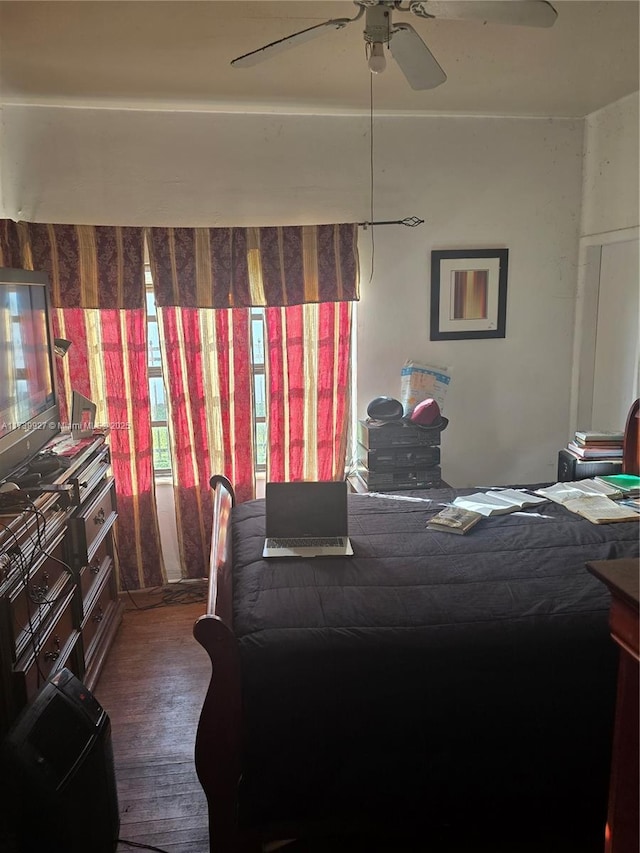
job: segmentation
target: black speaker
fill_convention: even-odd
[[[33,701],[22,713],[3,742],[2,761],[4,823],[13,839],[14,849],[22,853],[114,853],[120,826],[109,717],[95,698],[68,669],[62,669],[47,681]]]

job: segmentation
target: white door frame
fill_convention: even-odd
[[[579,424],[588,428],[591,424],[593,401],[593,388],[595,368],[595,352],[601,260],[603,246],[630,241],[640,241],[640,226],[581,237],[579,247],[579,261],[574,330],[572,375],[570,401],[569,426],[571,434],[577,429]],[[638,358],[636,358],[636,372],[638,369]],[[636,374],[636,387],[639,381]]]

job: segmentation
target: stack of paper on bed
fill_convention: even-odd
[[[614,486],[608,483],[595,479],[585,479],[585,480],[566,482],[559,482],[551,486],[541,488],[536,490],[536,494],[544,497],[554,502],[566,505],[567,501],[588,495],[603,496],[614,499],[622,498],[622,492]]]
[[[552,486],[538,489],[537,493],[555,502],[563,505],[570,511],[580,515],[597,524],[638,520],[638,513],[631,508],[621,505],[613,499],[622,497],[622,492],[608,483],[597,480],[589,479],[574,482],[558,483]]]
[[[485,493],[480,492],[467,496],[458,497],[453,501],[453,505],[478,513],[485,517],[514,512],[514,511],[544,503],[547,499],[542,496],[535,496],[517,489],[503,489],[501,490],[492,490]]]
[[[426,525],[428,529],[443,532],[453,533],[463,535],[480,521],[483,517],[480,513],[468,510],[455,506],[448,506],[441,511],[429,520]]]
[[[620,504],[605,496],[589,495],[584,496],[566,501],[562,504],[569,510],[586,518],[593,523],[600,524],[615,522],[634,521],[638,520],[638,514],[634,509]]]

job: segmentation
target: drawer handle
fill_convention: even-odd
[[[54,640],[54,644],[55,650],[51,651],[46,651],[44,655],[45,661],[50,662],[55,662],[59,658],[60,654],[60,637],[55,635]]]
[[[9,575],[11,571],[12,567],[12,560],[11,555],[7,554],[0,554],[0,581],[4,581]]]
[[[103,609],[101,605],[98,605],[97,610],[97,612],[92,616],[92,620],[96,623],[100,623],[103,619],[104,617],[104,613]]]
[[[97,561],[95,562],[89,566],[89,570],[91,574],[96,575],[100,572],[101,566],[101,564],[99,560],[95,560]]]
[[[93,519],[95,525],[101,525],[105,523],[105,511],[102,507]]]
[[[32,601],[37,604],[41,604],[46,602],[46,595],[49,590],[49,574],[45,571],[42,575],[42,584],[38,585],[30,585],[29,596]]]

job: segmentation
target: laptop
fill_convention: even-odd
[[[71,424],[71,432],[72,438],[76,441],[92,436],[94,430],[97,406],[90,400],[75,390],[72,390],[72,397]]]
[[[263,552],[265,558],[340,556],[352,555],[353,551],[348,535],[347,506],[347,481],[316,481],[312,482],[267,482],[265,495],[266,511],[266,536]]]

